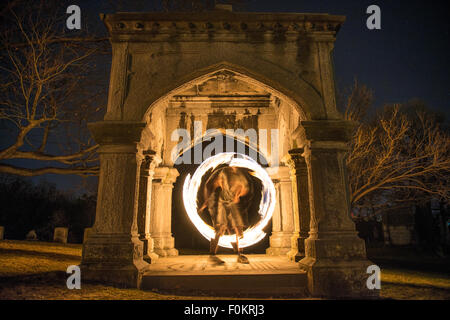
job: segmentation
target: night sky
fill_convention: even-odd
[[[388,1],[322,0],[277,1],[257,0],[252,7],[257,11],[320,12],[341,15],[345,15],[347,19],[337,37],[334,54],[336,79],[339,87],[349,86],[355,77],[362,83],[374,90],[375,105],[379,106],[388,103],[404,102],[413,98],[423,99],[430,107],[444,111],[450,118],[450,111],[448,107],[450,75],[449,42],[449,16],[447,8],[448,1],[418,1],[392,0]],[[377,4],[381,10],[381,30],[369,30],[366,26],[367,15],[366,10],[370,4]]]
[[[447,1],[435,0],[430,1],[406,0],[375,1],[337,0],[253,0],[248,6],[248,11],[257,12],[309,12],[345,15],[347,19],[337,37],[334,54],[336,80],[339,88],[350,87],[355,77],[361,83],[366,85],[374,91],[375,106],[379,107],[387,103],[400,103],[416,98],[423,100],[432,108],[445,113],[447,122],[450,118],[450,110],[448,106],[450,74],[449,61],[449,16],[446,5]],[[82,11],[82,18],[98,19],[98,13],[108,11],[102,2],[73,1],[73,4],[78,4]],[[377,4],[381,9],[381,30],[367,30],[366,23],[368,16],[365,11],[370,4]],[[62,188],[67,189],[80,179],[75,177],[49,175],[45,177]]]

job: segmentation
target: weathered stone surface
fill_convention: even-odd
[[[94,234],[89,237],[87,242],[83,246],[83,250],[81,267],[83,278],[89,280],[101,281],[107,283],[128,287],[139,287],[143,270],[148,264],[143,261],[143,250],[142,243],[136,238],[134,238],[128,234]]]
[[[177,294],[197,294],[202,293],[223,296],[224,294],[233,297],[243,294],[248,294],[253,297],[271,297],[281,295],[286,295],[298,297],[305,295],[307,279],[306,273],[298,268],[297,263],[287,260],[285,256],[272,256],[256,254],[258,255],[246,255],[251,264],[243,264],[237,263],[235,255],[218,255],[224,264],[219,266],[211,263],[208,256],[202,255],[193,255],[162,258],[155,263],[150,265],[143,276],[142,288],[150,290],[156,288],[167,291],[171,291]]]
[[[335,107],[333,82],[327,81],[333,77],[329,54],[338,29],[346,17],[323,14],[274,14],[219,12],[196,13],[123,13],[105,16],[104,21],[111,35],[113,50],[113,65],[111,75],[111,86],[117,89],[109,92],[108,112],[105,119],[112,120],[137,120],[143,118],[150,105],[169,92],[186,84],[201,76],[223,69],[246,75],[279,91],[294,101],[310,119],[338,119],[339,115]],[[323,90],[325,100],[317,93]],[[130,77],[128,71],[132,72],[134,76]],[[151,76],[152,81],[146,81]]]
[[[150,235],[150,226],[152,187],[152,182],[154,174],[154,168],[158,163],[158,159],[156,159],[154,151],[149,150],[144,152],[144,159],[142,162],[140,170],[140,177],[137,221],[139,238],[143,243],[143,260],[150,263],[159,257],[154,251],[154,242]]]
[[[304,149],[298,149],[290,150],[288,155],[285,159],[285,162],[289,165],[291,177],[293,193],[293,197],[294,213],[298,218],[299,235],[298,240],[298,252],[294,259],[297,261],[305,257],[305,240],[309,237],[310,219],[309,190],[308,183],[308,175],[306,162],[303,156]]]
[[[293,197],[292,186],[289,173],[289,167],[284,167],[269,168],[268,170],[269,174],[273,180],[275,185],[277,197],[276,206],[272,219],[272,234],[270,238],[270,247],[265,251],[269,255],[287,255],[289,258],[294,260],[296,255],[298,254],[298,220],[295,216],[295,211],[293,205]]]
[[[415,241],[414,236],[415,214],[412,207],[405,207],[403,208],[396,208],[395,210],[387,211],[383,216],[382,220],[384,236],[385,243],[388,245],[402,246],[403,245],[410,245]]]
[[[0,226],[0,240],[3,240],[4,238],[4,232],[5,228],[2,226]]]
[[[174,248],[174,239],[171,232],[172,194],[173,184],[179,174],[175,168],[163,167],[159,167],[155,169],[152,189],[150,225],[150,236],[153,241],[153,251],[159,256],[165,257],[178,255],[178,250]]]
[[[68,233],[68,228],[62,227],[56,227],[54,230],[53,242],[67,243]]]
[[[109,283],[113,283],[125,286],[135,287],[140,285],[141,273],[147,264],[143,259],[143,243],[138,239],[137,222],[139,173],[142,157],[138,155],[137,143],[140,139],[140,133],[143,129],[139,123],[127,123],[99,122],[90,126],[96,140],[100,141],[100,173],[96,217],[92,233],[83,245],[83,250],[81,268],[84,279],[102,280]]]
[[[136,122],[130,121],[102,121],[88,124],[89,129],[92,133],[95,138],[96,142],[101,145],[115,145],[128,146],[132,147],[141,140],[141,133],[145,126],[145,123]]]
[[[345,144],[348,140],[332,141],[323,140],[323,137],[331,137],[331,131],[341,137],[345,137],[348,129],[351,125],[339,125],[344,132],[340,132],[333,123],[329,126],[322,124],[322,130],[317,132],[317,134],[309,132],[309,138],[306,142],[304,155],[308,170],[311,220],[309,236],[305,241],[305,258],[300,261],[300,265],[308,274],[308,285],[310,293],[315,296],[365,297],[378,295],[377,291],[367,289],[365,279],[367,279],[367,267],[373,263],[366,259],[365,245],[363,240],[358,237],[354,224],[349,215],[349,195],[346,172],[345,159],[347,148]]]
[[[389,226],[389,230],[388,232],[391,244],[400,246],[405,245],[410,245],[412,242],[413,237],[412,236],[413,228],[409,226]]]
[[[92,230],[94,229],[90,228],[86,228],[84,229],[83,238],[83,242],[84,244],[92,233],[93,232]]]
[[[349,217],[348,187],[344,160],[354,124],[343,120],[337,110],[331,56],[337,32],[345,17],[322,14],[282,14],[236,13],[223,11],[201,13],[123,13],[104,16],[104,21],[110,33],[113,53],[107,112],[104,121],[88,125],[100,147],[100,173],[97,209],[93,233],[84,244],[82,264],[83,277],[131,286],[139,286],[146,261],[155,262],[155,258],[177,255],[171,230],[172,191],[178,172],[173,168],[175,160],[180,154],[201,140],[207,129],[216,129],[258,150],[266,159],[277,189],[277,205],[273,218],[273,227],[268,254],[287,255],[292,259],[304,258],[298,263],[306,273],[310,293],[315,296],[351,297],[375,294],[365,289],[366,269],[370,263],[366,258],[364,242],[357,237],[353,222]],[[256,143],[244,134],[229,133],[229,129],[255,130],[261,135]],[[176,147],[182,137],[173,134],[176,129],[185,129],[187,143],[179,151]],[[158,160],[153,167],[146,163],[150,154],[141,150],[151,150],[151,157]]]

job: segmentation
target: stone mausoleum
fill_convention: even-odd
[[[366,286],[368,262],[364,242],[358,236],[350,216],[345,160],[354,123],[343,120],[336,107],[332,53],[337,34],[346,17],[326,14],[270,13],[240,13],[224,10],[201,13],[120,13],[101,16],[110,34],[112,49],[112,63],[107,111],[103,121],[90,124],[89,128],[100,147],[100,173],[96,219],[91,233],[83,248],[82,277],[126,286],[141,287],[154,270],[180,276],[184,268],[162,270],[164,261],[177,261],[183,265],[183,258],[175,247],[171,224],[172,198],[183,196],[173,192],[173,186],[179,174],[174,164],[173,150],[178,142],[171,139],[172,132],[179,127],[192,131],[195,121],[201,121],[203,133],[209,128],[224,129],[277,129],[277,136],[269,135],[264,145],[253,146],[268,160],[267,170],[276,188],[276,206],[273,214],[269,248],[261,259],[278,259],[276,263],[267,262],[264,274],[269,278],[280,273],[277,264],[290,263],[292,281],[302,284],[310,296],[357,297],[375,295]],[[250,263],[250,270],[238,269],[236,277],[258,273],[258,268]],[[194,275],[181,278],[184,282],[203,275],[197,271]],[[173,285],[177,288],[176,277],[172,277]],[[272,145],[277,146],[277,153],[273,153]]]

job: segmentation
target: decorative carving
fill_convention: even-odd
[[[304,150],[303,148],[299,148],[297,149],[293,149],[289,151],[289,155],[283,159],[284,161],[289,167],[294,175],[307,175],[307,167],[304,156],[303,157]]]

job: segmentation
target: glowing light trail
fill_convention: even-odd
[[[254,171],[253,175],[261,181],[262,185],[262,195],[258,213],[261,217],[260,222],[244,231],[243,238],[239,240],[239,246],[243,248],[250,246],[258,242],[264,238],[266,234],[263,230],[270,220],[274,211],[276,195],[273,183],[266,171],[253,159],[245,155],[232,152],[218,154],[207,159],[197,168],[192,177],[188,174],[183,186],[183,200],[188,216],[192,222],[199,231],[207,240],[211,240],[215,234],[214,229],[203,221],[198,214],[197,199],[197,195],[201,184],[201,180],[203,176],[208,170],[213,169],[222,164],[227,164],[232,167],[243,167]],[[231,243],[236,241],[235,235],[223,235],[219,241],[219,246],[232,248]],[[235,158],[236,154],[238,158]]]

